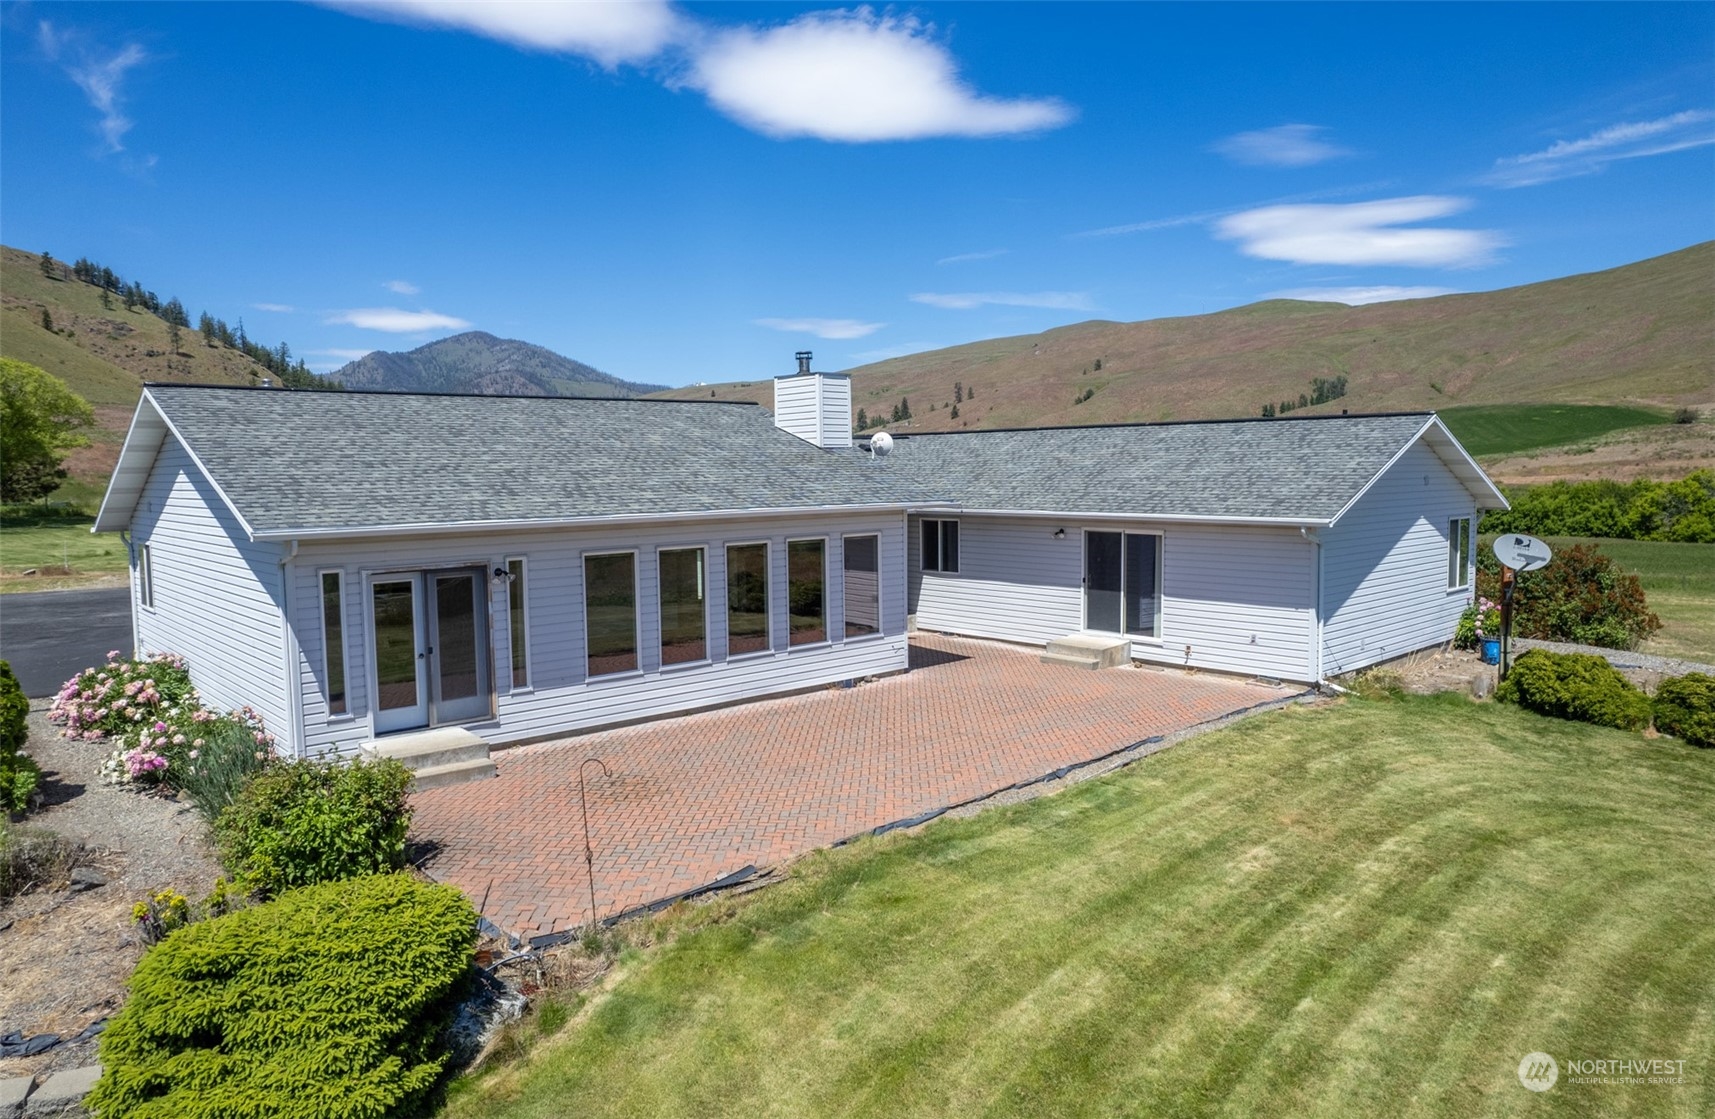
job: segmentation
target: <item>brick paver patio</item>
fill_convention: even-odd
[[[608,780],[591,765],[588,788],[597,905],[604,917],[700,887],[752,864],[761,867],[899,821],[1289,694],[1282,689],[1225,678],[1122,668],[1096,672],[1039,664],[1036,652],[995,643],[919,634],[912,639],[913,671],[850,689],[830,689],[496,752],[498,778],[416,793],[413,837],[436,848],[424,869],[465,892],[497,926],[525,937],[566,930],[587,920],[588,901],[576,773],[585,757],[601,757],[614,775]]]

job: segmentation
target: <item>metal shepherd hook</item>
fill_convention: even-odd
[[[587,798],[585,784],[585,768],[592,762],[599,766],[605,778],[611,779],[612,774],[605,762],[598,757],[588,757],[581,763],[578,771],[580,798],[585,846],[585,855],[590,901],[590,923],[587,930],[594,932],[596,928],[597,915],[594,886],[593,865],[593,849],[590,842],[590,833],[587,809]]]

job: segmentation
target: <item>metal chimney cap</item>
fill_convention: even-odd
[[[812,351],[805,350],[795,352],[795,357],[797,361],[799,374],[807,374],[811,372]]]

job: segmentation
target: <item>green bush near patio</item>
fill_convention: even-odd
[[[27,719],[29,703],[7,660],[0,660],[0,817],[25,810],[40,778],[40,769],[30,757],[22,752],[28,738]]]
[[[1255,717],[1049,797],[831,851],[795,865],[792,880],[748,897],[686,909],[637,934],[664,944],[620,957],[619,978],[525,1060],[454,1085],[448,1119],[640,1116],[1136,1116],[1495,1117],[1536,1114],[1702,1116],[1715,1112],[1715,854],[1708,806],[1715,802],[1715,753],[1450,695],[1290,709]],[[1565,1058],[1645,1055],[1685,1061],[1682,1083],[1623,1086],[1561,1084],[1539,1096],[1519,1084],[1519,1059],[1538,1050]]]
[[[1557,653],[1533,648],[1520,656],[1496,691],[1496,699],[1520,705],[1539,714],[1625,730],[1639,730],[1649,725],[1652,714],[1651,701],[1604,658],[1593,654]]]
[[[1659,731],[1676,736],[1692,746],[1715,747],[1715,677],[1706,674],[1692,673],[1683,676],[1664,679],[1658,687],[1654,699],[1655,724]]]

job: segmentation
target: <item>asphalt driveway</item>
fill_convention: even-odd
[[[588,920],[590,879],[585,869],[577,774],[585,757],[603,758],[612,778],[589,768],[588,794],[597,910],[603,919],[708,885],[747,867],[766,867],[884,826],[906,821],[1258,705],[1287,699],[1294,691],[1223,677],[1127,667],[1095,672],[1039,663],[1037,651],[997,643],[920,634],[912,638],[912,672],[847,689],[830,689],[496,752],[497,778],[415,793],[412,837],[430,852],[423,869],[463,890],[496,926],[526,938],[562,933]]]
[[[116,648],[128,653],[132,647],[132,630],[128,587],[32,592],[0,595],[0,659],[8,660],[27,696],[34,698],[50,696],[79,670],[105,662],[107,652]]]

